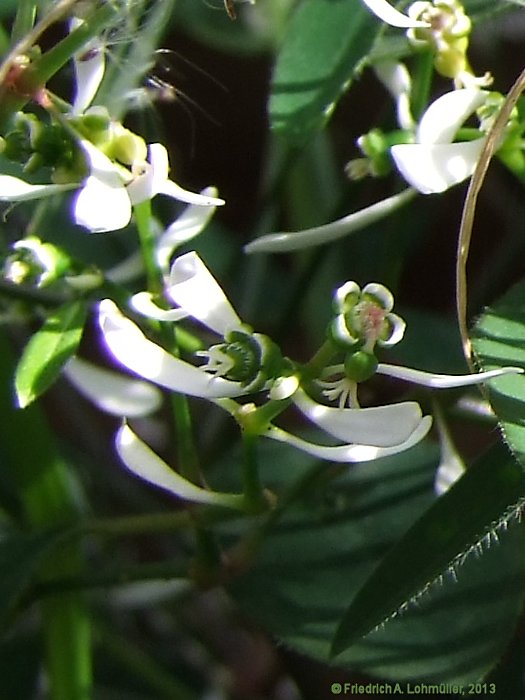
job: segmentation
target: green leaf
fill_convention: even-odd
[[[466,554],[472,550],[495,530],[495,523],[507,523],[525,496],[525,474],[501,444],[497,444],[422,516],[386,556],[355,596],[340,623],[334,639],[332,651],[337,656],[368,633],[401,610]]]
[[[65,304],[46,320],[43,326],[31,339],[25,347],[15,372],[15,385],[18,402],[21,408],[25,408],[52,385],[56,379],[67,360],[75,353],[80,341],[87,313],[87,306],[83,301]]]
[[[438,457],[436,448],[425,443],[407,453],[338,471],[337,479],[326,464],[318,468],[318,479],[310,479],[309,489],[268,536],[251,570],[233,583],[230,590],[243,609],[288,646],[326,662],[330,657],[332,639],[348,602],[363,587],[359,605],[353,608],[357,636],[374,628],[394,610],[412,599],[427,582],[447,571],[450,561],[484,533],[489,522],[523,494],[522,474],[513,462],[491,460],[476,467],[456,487],[451,502],[434,496],[431,488]],[[421,680],[466,683],[477,680],[490,670],[508,642],[521,609],[525,576],[523,528],[513,525],[500,534],[500,544],[485,550],[482,557],[470,556],[454,570],[458,577],[444,575],[442,585],[431,588],[402,614],[348,648],[337,659],[337,664],[393,681]],[[273,456],[273,466],[283,474],[299,467],[282,454]],[[362,586],[387,551],[387,561],[366,586]]]
[[[487,309],[477,322],[473,331],[472,345],[477,358],[482,368],[486,369],[511,365],[525,367],[525,282],[520,282],[509,291],[491,308]],[[488,390],[488,397],[501,424],[504,436],[516,457],[525,465],[525,426],[522,419],[525,414],[525,375],[507,375],[491,381]]]
[[[304,0],[294,13],[288,27],[283,46],[278,56],[272,82],[272,91],[269,108],[272,128],[295,145],[301,145],[325,124],[339,97],[349,85],[352,78],[370,49],[381,24],[361,3],[355,0]]]

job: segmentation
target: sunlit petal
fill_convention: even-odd
[[[157,388],[146,382],[130,378],[99,367],[78,358],[71,358],[66,365],[63,370],[68,379],[79,392],[103,411],[122,417],[136,417],[150,414],[160,407],[162,400],[162,394]]]
[[[333,222],[301,231],[295,232],[272,233],[261,237],[251,242],[243,248],[246,253],[278,253],[298,250],[312,246],[326,244],[360,230],[382,219],[387,217],[403,205],[413,199],[416,193],[411,187],[397,194],[373,204],[365,208],[347,215]]]
[[[219,206],[224,204],[224,200],[207,194],[199,194],[187,191],[169,179],[169,165],[167,149],[161,143],[153,143],[148,146],[149,156],[149,163],[143,164],[143,173],[135,177],[127,186],[129,197],[133,205],[151,199],[158,194],[165,194],[177,200],[191,204],[207,206]]]
[[[130,429],[128,425],[124,424],[117,433],[115,442],[117,451],[126,468],[135,475],[156,486],[184,500],[204,504],[215,505],[238,509],[243,509],[243,497],[232,494],[216,493],[199,487],[184,478],[174,471],[161,459]]]
[[[421,420],[417,428],[406,441],[395,446],[389,447],[377,447],[368,445],[350,444],[332,447],[319,445],[308,442],[272,425],[263,436],[291,445],[317,458],[333,462],[352,463],[369,461],[399,453],[408,449],[415,445],[425,437],[431,426],[433,419],[429,416],[425,416]]]
[[[80,114],[90,105],[96,94],[104,75],[105,67],[105,48],[100,39],[95,38],[86,45],[79,54],[74,55],[75,85],[76,91],[72,109],[73,114]],[[83,24],[83,20],[76,18],[72,18],[70,25],[70,31]]]
[[[131,204],[121,176],[114,164],[101,151],[86,140],[82,140],[80,144],[86,154],[90,168],[90,174],[76,198],[74,205],[74,214],[76,223],[84,226],[93,232],[104,232],[122,229],[129,223],[131,216]]]
[[[152,295],[148,292],[144,291],[133,295],[130,300],[130,306],[139,313],[149,318],[161,321],[167,321],[176,322],[183,318],[188,316],[188,313],[182,309],[164,309],[157,305],[153,300]]]
[[[173,301],[190,315],[223,337],[227,331],[241,325],[241,321],[213,276],[197,254],[193,251],[176,258],[171,269],[169,284],[167,292]]]
[[[172,180],[165,180],[159,187],[156,193],[160,194],[164,194],[179,201],[185,202],[191,204],[208,207],[215,206],[221,206],[226,203],[223,199],[205,194],[195,193],[184,189]]]
[[[171,355],[161,347],[146,338],[138,326],[121,314],[115,304],[109,298],[100,302],[99,320],[105,342],[112,354],[123,366],[142,377],[173,391],[203,398],[224,398],[242,395],[245,391],[240,384],[217,377],[211,377],[198,368]]]
[[[161,235],[156,245],[155,253],[158,265],[161,271],[167,272],[171,257],[176,249],[182,244],[187,242],[197,236],[206,226],[210,220],[215,210],[215,205],[206,206],[200,205],[189,205],[182,213]],[[208,187],[201,191],[201,195],[207,197],[217,197],[217,190],[213,187]]]
[[[376,373],[386,375],[426,387],[439,389],[442,388],[454,388],[482,383],[493,378],[508,374],[522,374],[524,370],[518,367],[508,367],[476,373],[477,374],[455,375],[437,374],[395,365],[380,363],[377,368]]]
[[[80,185],[78,184],[31,184],[13,176],[5,175],[0,175],[0,201],[16,202],[42,198],[76,188]]]
[[[423,194],[440,193],[468,178],[473,172],[485,142],[485,137],[473,141],[449,144],[399,144],[392,147],[390,151],[400,173],[410,185]]]
[[[380,19],[391,26],[402,28],[421,27],[428,26],[428,23],[413,19],[395,9],[390,3],[385,0],[362,0],[365,5]]]
[[[468,117],[486,101],[487,92],[477,89],[460,89],[446,93],[431,103],[423,115],[417,128],[416,139],[417,143],[426,144],[444,144],[452,142],[458,130]]]
[[[407,402],[363,409],[339,408],[329,407],[315,402],[300,388],[292,397],[294,403],[308,419],[329,434],[343,441],[358,443],[379,447],[389,447],[400,444],[407,440],[418,427],[422,418],[421,407],[415,402]]]

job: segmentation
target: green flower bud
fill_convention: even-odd
[[[4,268],[4,276],[15,284],[30,283],[38,287],[45,287],[65,275],[70,269],[71,261],[64,251],[52,244],[43,242],[34,235],[18,241],[13,245],[13,253],[7,258]]]
[[[351,353],[346,356],[344,363],[345,373],[348,379],[359,383],[365,381],[374,375],[377,369],[378,362],[375,356],[371,353],[370,353],[361,350],[354,353]]]
[[[108,157],[125,165],[131,165],[136,162],[144,162],[147,158],[147,147],[144,139],[127,129],[120,124],[114,124],[110,140],[103,150]]]

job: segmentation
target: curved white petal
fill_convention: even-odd
[[[213,207],[225,205],[225,200],[217,197],[192,192],[184,189],[171,180],[165,180],[159,187],[157,191],[158,194],[164,194],[179,201],[185,202],[189,204],[197,205],[206,207],[215,206]]]
[[[65,366],[63,370],[68,379],[78,391],[103,411],[122,417],[135,417],[147,415],[155,411],[160,407],[162,400],[162,394],[157,388],[146,382],[123,376],[111,371],[96,366],[78,358],[71,358]]]
[[[398,144],[391,148],[391,154],[400,173],[410,185],[423,194],[440,193],[468,178],[473,172],[485,142],[485,137],[473,141],[449,144]]]
[[[272,425],[263,436],[291,445],[317,458],[333,462],[350,463],[369,461],[399,453],[408,449],[415,445],[425,437],[431,427],[432,421],[431,416],[424,416],[418,426],[406,441],[395,446],[389,447],[378,447],[367,445],[351,444],[331,447],[310,443],[286,432]]]
[[[63,184],[31,184],[13,176],[7,175],[0,175],[0,201],[15,202],[41,198],[73,189],[78,187],[79,183]]]
[[[362,0],[365,5],[380,19],[391,26],[402,28],[420,27],[424,27],[428,26],[428,23],[416,20],[411,18],[395,9],[390,3],[385,0]]]
[[[94,98],[102,80],[105,69],[105,47],[102,41],[96,36],[94,39],[84,46],[82,50],[73,57],[75,76],[75,86],[76,90],[72,108],[73,114],[80,114],[90,105]],[[84,21],[80,18],[76,17],[72,17],[69,24],[69,28],[70,32],[82,25]]]
[[[410,102],[411,84],[411,77],[405,65],[401,63],[391,60],[376,62],[373,66],[375,73],[396,101],[397,120],[400,127],[413,132],[414,126],[414,119],[412,115]]]
[[[160,236],[155,248],[156,259],[159,267],[162,271],[167,272],[172,254],[183,243],[185,243],[197,236],[205,228],[212,216],[215,210],[215,205],[189,205],[182,213]],[[200,195],[207,197],[217,197],[217,190],[213,187],[208,187],[201,191]]]
[[[119,171],[107,156],[87,140],[81,140],[80,144],[86,155],[90,168],[90,174],[77,196],[74,205],[74,216],[77,223],[84,226],[93,232],[104,232],[122,229],[129,223],[131,216],[131,204],[121,175]]]
[[[389,376],[423,386],[436,389],[447,388],[455,388],[482,383],[493,378],[508,374],[521,374],[525,371],[522,368],[509,366],[504,368],[480,372],[476,374],[456,375],[436,374],[395,365],[379,363],[376,373]]]
[[[109,184],[92,175],[87,178],[83,187],[78,194],[74,203],[74,215],[76,223],[87,228],[92,232],[98,233],[118,230],[124,228],[129,222],[131,218],[131,204],[125,189],[120,182],[115,179],[113,184]]]
[[[227,331],[238,326],[242,323],[217,282],[196,252],[190,252],[184,255],[177,257],[172,265],[167,293],[173,301],[190,315],[223,337]]]
[[[239,396],[246,392],[239,383],[208,375],[202,370],[171,355],[165,350],[146,338],[138,326],[122,315],[114,303],[106,298],[99,304],[99,322],[107,346],[113,355],[121,364],[138,375],[170,390],[201,398],[225,398]]]
[[[251,242],[244,247],[244,253],[288,252],[314,246],[328,243],[360,230],[388,216],[413,198],[416,193],[411,187],[397,194],[373,204],[363,209],[345,216],[338,220],[327,224],[296,232],[284,232],[265,235]]]
[[[217,493],[201,488],[187,480],[174,471],[161,459],[131,430],[126,423],[117,432],[115,443],[117,451],[126,468],[135,475],[156,486],[169,492],[178,497],[187,501],[205,504],[216,505],[239,509],[243,509],[243,497],[232,494]]]
[[[416,143],[427,144],[451,143],[458,130],[468,117],[486,101],[487,91],[471,88],[454,90],[446,93],[431,103],[421,118],[416,133]]]
[[[312,400],[303,390],[299,389],[293,394],[292,401],[307,418],[326,432],[343,441],[357,443],[379,447],[389,447],[401,444],[408,439],[418,427],[422,417],[421,407],[415,402],[406,402],[378,407],[358,409],[328,407]]]
[[[130,300],[130,306],[139,313],[149,318],[161,321],[166,321],[175,322],[188,316],[188,313],[182,309],[164,309],[157,305],[153,300],[152,296],[149,292],[143,291],[132,296]]]
[[[154,143],[148,145],[149,155],[149,163],[144,164],[144,173],[137,176],[127,185],[128,194],[132,203],[137,204],[151,199],[158,194],[165,194],[177,200],[191,204],[207,206],[219,206],[224,204],[224,200],[207,194],[199,194],[187,191],[169,179],[169,163],[167,149],[161,143]]]

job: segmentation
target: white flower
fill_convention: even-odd
[[[379,19],[392,26],[401,28],[422,27],[427,27],[429,23],[414,19],[396,10],[390,3],[385,0],[361,0]]]
[[[507,374],[521,374],[524,372],[523,368],[512,366],[470,374],[458,375],[437,374],[405,367],[383,363],[379,363],[375,373],[379,374],[386,375],[391,377],[429,388],[436,389],[458,388],[482,383],[488,380]]]
[[[298,389],[293,395],[292,400],[294,404],[308,419],[330,435],[347,443],[357,443],[377,447],[394,447],[404,444],[420,427],[422,421],[428,422],[427,417],[423,417],[420,406],[415,402],[405,402],[376,407],[364,408],[334,408],[317,403],[302,390]]]
[[[411,130],[414,128],[414,120],[411,111],[410,99],[412,86],[410,74],[404,64],[391,60],[379,61],[373,65],[374,70],[377,76],[390,93],[396,102],[397,122],[402,129]]]
[[[125,423],[117,433],[115,442],[117,451],[125,467],[132,473],[150,483],[184,500],[201,504],[213,505],[242,510],[244,506],[244,499],[242,495],[215,492],[200,487],[192,483],[173,470],[144,443]]]
[[[193,193],[183,189],[169,178],[169,162],[166,148],[160,143],[149,144],[149,162],[135,163],[131,172],[125,168],[114,163],[96,147],[84,138],[80,142],[88,161],[90,173],[78,195],[74,204],[74,217],[76,222],[94,232],[103,232],[117,230],[126,226],[131,218],[132,206],[153,198],[158,194],[164,194],[177,200],[207,207],[223,205],[225,201],[215,197]]]
[[[72,110],[72,114],[80,114],[86,110],[92,102],[102,81],[105,70],[105,47],[100,38],[95,37],[79,52],[73,57],[73,61],[75,74],[75,96],[73,101]],[[83,20],[75,17],[70,20],[70,32],[83,24]]]
[[[244,247],[244,253],[276,253],[289,252],[317,245],[326,244],[358,231],[385,218],[413,199],[416,193],[414,189],[408,188],[397,194],[375,203],[365,208],[347,215],[333,222],[300,231],[272,233],[262,236],[251,242]]]
[[[227,380],[220,377],[210,375],[187,362],[173,356],[164,349],[147,338],[137,325],[123,315],[112,301],[106,299],[101,302],[99,308],[99,320],[105,342],[112,354],[123,366],[140,376],[158,385],[174,391],[192,396],[213,399],[239,396],[247,392],[240,383]]]
[[[131,304],[136,311],[156,320],[175,321],[190,315],[223,338],[228,331],[242,326],[242,322],[217,282],[197,253],[192,251],[176,258],[172,266],[166,285],[166,294],[179,308],[165,309],[156,306],[148,292],[140,292],[132,297]]]
[[[476,165],[485,141],[484,135],[472,141],[453,143],[454,137],[465,120],[477,109],[484,104],[488,93],[474,88],[449,91],[437,99],[427,108],[416,129],[415,144],[398,144],[391,147],[390,152],[400,173],[410,185],[423,194],[442,192],[470,177]]]
[[[430,416],[424,416],[417,427],[403,443],[388,447],[380,447],[363,444],[348,444],[337,446],[326,446],[308,442],[289,433],[275,426],[270,426],[263,436],[268,438],[288,444],[315,457],[332,462],[350,463],[365,462],[400,453],[413,447],[425,437],[431,426],[432,420]]]

